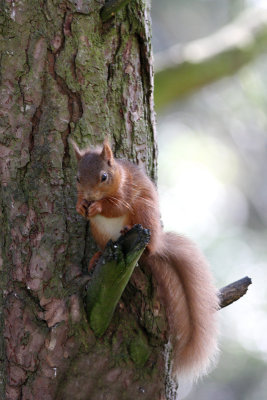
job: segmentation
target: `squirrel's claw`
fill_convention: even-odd
[[[89,218],[101,213],[102,209],[102,206],[100,202],[98,201],[96,201],[92,203],[89,207],[87,211],[87,215]]]
[[[90,204],[87,200],[83,199],[84,200],[78,200],[77,204],[76,205],[76,211],[81,215],[86,218],[88,213],[88,208],[90,205]]]

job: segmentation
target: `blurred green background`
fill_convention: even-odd
[[[197,242],[208,258],[215,276],[217,286],[221,287],[246,275],[252,278],[253,284],[249,289],[247,295],[234,304],[220,311],[221,322],[220,355],[216,369],[195,386],[187,398],[189,400],[242,400],[267,400],[267,181],[267,47],[266,52],[242,68],[233,76],[224,78],[170,104],[163,110],[157,111],[157,129],[159,149],[159,189],[163,222],[166,230],[173,230],[187,235]],[[177,43],[186,43],[211,34],[232,21],[241,13],[250,7],[267,7],[267,1],[217,0],[152,0],[152,26],[154,55]]]

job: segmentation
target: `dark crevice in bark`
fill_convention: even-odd
[[[64,16],[63,31],[64,38],[66,36],[70,36],[72,35],[71,26],[73,18],[73,14],[69,12],[66,12]]]
[[[88,270],[88,260],[86,248],[87,240],[89,232],[90,225],[88,220],[86,223],[85,229],[84,240],[84,251],[83,256],[81,262],[82,267],[82,271],[87,272]]]
[[[28,73],[30,70],[29,54],[28,53],[30,44],[31,36],[32,35],[29,35],[27,45],[25,51],[25,56],[27,68],[27,71],[24,72]]]
[[[145,119],[147,119],[147,108],[149,107],[150,101],[150,97],[152,94],[150,87],[150,77],[148,71],[148,65],[147,56],[145,48],[145,44],[143,39],[140,35],[140,34],[136,33],[137,43],[138,41],[139,47],[139,55],[141,70],[140,74],[142,82],[143,94],[144,94],[143,98],[144,112]],[[151,122],[151,120],[149,117],[149,121]]]
[[[29,150],[30,156],[32,152],[34,147],[34,139],[35,135],[38,131],[41,117],[42,113],[42,100],[41,103],[37,108],[32,118],[32,129],[31,133],[29,137]]]
[[[72,61],[70,67],[72,74],[76,82],[77,80],[78,82],[78,77],[76,67],[76,63],[77,51],[76,49],[76,53],[73,56]],[[82,103],[80,103],[80,111],[82,114],[83,110],[82,107]]]
[[[152,135],[151,140],[154,146],[151,146],[153,157],[152,156],[153,163],[151,171],[150,170],[151,177],[156,184],[157,180],[157,147],[154,135],[155,135],[155,126],[153,106],[153,78],[151,68],[152,68],[148,60],[149,56],[146,44],[142,36],[138,33],[136,33],[136,37],[139,45],[139,53],[141,68],[141,76],[143,91],[143,99],[144,115],[146,120],[149,121],[150,127],[149,131],[150,131]]]
[[[120,23],[121,24],[117,24],[116,28],[117,34],[117,43],[115,49],[113,53],[111,62],[107,64],[107,92],[106,97],[108,101],[109,101],[112,94],[112,82],[116,72],[117,64],[117,58],[121,49],[122,45],[122,24]],[[115,154],[122,147],[118,140],[117,140],[116,136],[113,136],[113,138],[115,146]]]
[[[117,27],[118,44],[117,45],[114,55],[114,63],[116,60],[116,58],[118,55],[122,45],[122,35],[123,37],[122,28],[122,24],[120,23]]]
[[[18,85],[22,99],[23,107],[24,111],[25,109],[25,98],[21,83],[22,77],[24,75],[21,75],[18,80]]]
[[[56,82],[60,92],[67,97],[68,101],[69,121],[67,129],[61,133],[61,137],[64,149],[62,161],[62,169],[65,184],[70,183],[67,172],[70,168],[70,152],[68,138],[72,130],[72,124],[77,123],[83,114],[83,107],[80,93],[72,91],[68,86],[65,80],[56,73],[56,60],[59,55],[65,48],[65,38],[72,35],[71,26],[73,18],[73,14],[68,11],[66,11],[63,18],[62,29],[62,33],[63,39],[61,45],[54,54],[49,48],[48,51],[48,66],[50,74]],[[68,194],[64,184],[63,192],[65,219],[65,223],[67,238],[67,249],[69,248],[70,240],[70,232],[69,221],[70,217],[67,202],[67,198]],[[76,54],[74,54],[71,64],[71,70],[75,79],[77,79],[75,60],[76,58]],[[66,251],[65,262],[68,256],[68,251]]]
[[[107,81],[108,83],[111,78],[112,76],[112,63],[110,63],[109,62],[108,67]]]
[[[23,168],[18,167],[18,171],[20,175],[21,188],[24,194],[25,198],[25,200],[28,198],[26,185],[27,185],[25,178],[27,174],[27,172],[32,160],[32,155],[34,148],[35,135],[38,133],[39,126],[42,114],[43,98],[43,96],[40,104],[37,108],[31,120],[32,124],[32,128],[30,133],[29,136],[29,145],[28,149],[29,153],[29,160]],[[30,250],[30,257],[31,255],[31,248]]]
[[[31,124],[32,128],[29,134],[29,143],[28,147],[29,157],[29,161],[22,168],[18,167],[20,174],[21,187],[25,195],[25,198],[27,198],[26,194],[27,190],[25,188],[25,179],[28,169],[28,168],[31,163],[32,159],[32,155],[34,148],[35,135],[38,133],[40,122],[42,116],[43,110],[44,96],[45,82],[45,78],[42,78],[42,96],[38,105],[31,119]],[[31,36],[29,35],[25,52],[25,56],[27,69],[18,79],[18,86],[22,97],[23,109],[25,110],[26,105],[25,96],[22,84],[21,84],[23,76],[28,74],[31,70],[28,52],[29,51]]]
[[[116,138],[116,136],[113,137],[114,143],[114,153],[115,155],[118,154],[118,153],[121,148],[121,144]]]
[[[26,183],[25,180],[29,165],[31,164],[32,159],[32,155],[34,148],[35,135],[38,133],[39,127],[40,122],[43,111],[42,108],[43,107],[44,95],[42,95],[42,98],[40,103],[38,107],[37,107],[31,120],[32,127],[31,131],[29,135],[29,145],[28,149],[29,153],[29,160],[26,164],[26,165],[21,168],[17,167],[19,168],[17,169],[21,171],[21,187],[25,194],[25,198],[27,198],[26,194],[27,190],[25,188]],[[44,92],[42,89],[42,93]]]
[[[23,74],[19,76],[18,81],[18,83],[19,89],[22,97],[23,107],[25,111],[25,105],[26,107],[25,100],[25,96],[21,83],[23,76],[27,75],[30,71],[30,66],[29,57],[28,53],[30,44],[31,36],[29,35],[26,48],[25,49],[25,57],[27,69],[25,70]]]
[[[49,71],[51,75],[55,80],[59,88],[60,92],[68,97],[68,106],[70,118],[69,127],[69,131],[71,131],[70,122],[76,123],[82,116],[83,114],[83,109],[81,97],[79,93],[71,91],[64,79],[58,75],[55,68],[56,56],[51,50],[48,50],[48,55]],[[75,64],[75,55],[72,63]],[[75,67],[73,65],[73,70]]]
[[[46,323],[38,316],[38,313],[43,312],[45,311],[43,307],[40,304],[39,298],[33,294],[31,290],[27,288],[22,284],[18,282],[14,282],[14,291],[9,293],[11,294],[11,295],[15,293],[20,295],[19,296],[20,300],[25,303],[28,301],[24,299],[29,299],[29,303],[34,309],[34,314],[37,319],[47,327]]]
[[[112,80],[116,66],[116,59],[118,55],[121,48],[122,43],[122,39],[121,24],[117,25],[117,36],[118,40],[117,45],[113,54],[111,62],[107,64],[108,71],[107,76],[107,81],[109,90],[111,90],[110,81]]]
[[[22,400],[23,399],[22,396],[22,387],[20,390],[20,394],[18,400]],[[25,380],[28,381],[28,380],[29,379]]]

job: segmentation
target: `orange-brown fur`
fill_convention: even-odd
[[[73,145],[78,162],[78,174],[80,181],[77,185],[78,190],[77,211],[91,221],[92,234],[102,250],[113,233],[119,234],[118,227],[122,224],[129,226],[140,224],[151,231],[151,239],[141,260],[150,266],[158,284],[160,294],[165,306],[170,330],[170,335],[173,348],[173,374],[179,377],[186,376],[194,379],[206,372],[216,352],[217,346],[217,324],[216,311],[218,307],[218,299],[206,261],[200,252],[190,240],[176,234],[164,233],[161,226],[157,193],[154,185],[146,175],[135,165],[127,161],[114,159],[113,153],[105,140],[102,151],[88,150],[81,152],[76,144]],[[109,174],[107,182],[100,182],[103,170]],[[109,222],[115,226],[108,232]]]

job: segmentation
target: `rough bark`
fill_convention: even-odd
[[[145,3],[138,0],[121,9],[116,16],[103,24],[100,13],[105,1],[24,0],[19,2],[3,1],[0,21],[1,77],[0,99],[1,107],[0,145],[1,195],[0,221],[1,225],[0,281],[1,289],[1,330],[5,332],[0,338],[1,369],[0,398],[9,400],[100,399],[164,399],[164,362],[162,349],[165,339],[165,326],[163,312],[158,305],[149,272],[137,267],[116,310],[106,334],[100,339],[96,339],[86,319],[82,297],[84,283],[83,274],[93,247],[87,223],[75,213],[75,159],[69,147],[69,137],[73,137],[81,146],[101,142],[107,133],[111,134],[117,157],[126,157],[145,166],[154,179],[156,174],[152,93],[152,77],[149,16]]]
[[[94,250],[87,223],[75,212],[76,192],[75,186],[76,162],[69,145],[70,136],[82,146],[101,142],[107,133],[111,135],[117,157],[125,157],[145,166],[152,178],[156,179],[156,159],[152,91],[152,75],[149,16],[146,4],[139,0],[131,2],[103,24],[101,16],[105,0],[91,1],[23,0],[2,2],[0,21],[0,59],[1,67],[0,108],[0,164],[1,182],[0,215],[1,232],[0,239],[0,331],[0,398],[4,400],[115,400],[119,399],[170,400],[176,398],[177,387],[168,375],[170,350],[166,344],[166,327],[164,311],[161,306],[149,271],[139,268],[135,269],[105,333],[100,339],[95,336],[88,323],[83,302],[88,277],[85,273],[90,255]]]
[[[107,0],[101,11],[101,20],[105,22],[112,17],[114,17],[118,11],[120,9],[127,4],[130,0]]]

